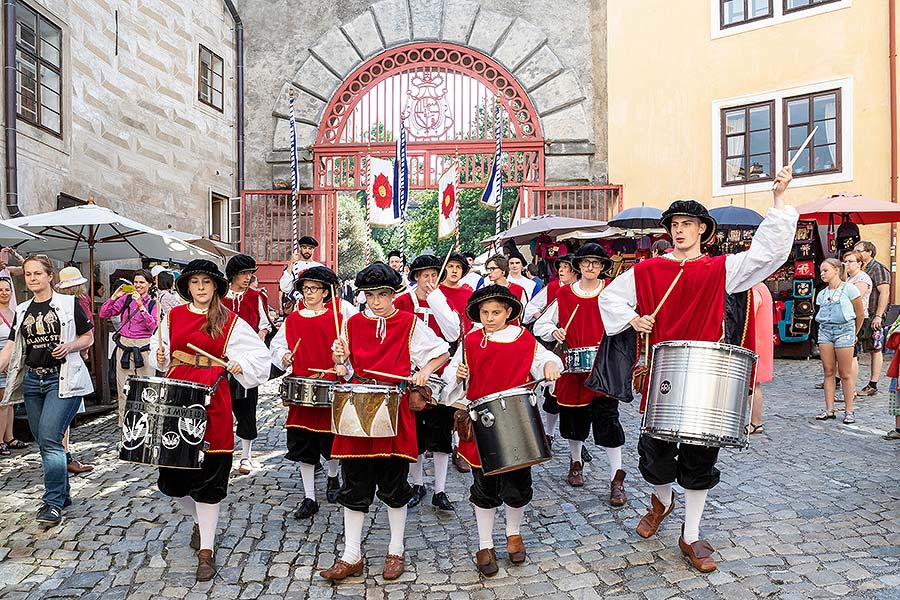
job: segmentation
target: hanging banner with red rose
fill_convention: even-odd
[[[438,239],[444,239],[452,236],[456,233],[458,226],[457,176],[457,167],[455,163],[441,176],[438,183],[439,201],[439,218]]]
[[[370,226],[381,227],[388,227],[393,226],[400,222],[400,211],[394,200],[395,198],[393,187],[393,165],[391,161],[384,159],[368,157],[368,176],[367,193],[369,221]]]

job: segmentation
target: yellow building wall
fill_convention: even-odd
[[[664,208],[675,198],[694,198],[711,208],[731,204],[749,207],[763,214],[772,201],[771,192],[745,193],[737,186],[730,195],[713,197],[713,162],[720,160],[713,146],[713,103],[718,100],[791,88],[852,76],[852,107],[842,110],[845,120],[852,113],[852,181],[803,187],[795,184],[788,191],[788,203],[798,205],[838,192],[848,191],[890,201],[889,33],[888,0],[854,0],[850,7],[715,39],[711,37],[711,3],[707,0],[664,2],[657,0],[611,0],[608,4],[609,181],[624,186],[625,207],[648,205]],[[861,227],[861,235],[877,244],[881,261],[889,264],[890,225]],[[781,165],[781,155],[776,148],[775,165]]]

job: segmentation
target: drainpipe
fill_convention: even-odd
[[[244,75],[243,24],[233,0],[223,0],[234,22],[235,28],[236,60],[236,118],[237,140],[237,195],[240,195],[245,186],[244,171]]]
[[[889,0],[889,55],[890,109],[890,117],[891,147],[890,151],[891,169],[891,202],[898,203],[898,117],[897,94],[897,51],[896,0]],[[896,267],[897,225],[894,221],[891,225],[891,267],[892,275],[891,279],[890,296],[892,301],[896,300]]]
[[[3,0],[4,36],[4,76],[3,80],[4,98],[4,104],[3,111],[5,123],[4,145],[5,149],[5,206],[9,217],[14,218],[23,216],[18,204],[17,184],[16,103],[16,57],[15,50],[16,0]]]

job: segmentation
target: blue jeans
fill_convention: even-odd
[[[66,456],[62,443],[65,432],[80,407],[81,397],[59,398],[59,374],[55,373],[42,377],[26,370],[23,385],[24,402],[31,432],[38,444],[42,459],[45,491],[43,497],[43,502],[61,508],[70,494]]]
[[[853,347],[855,343],[855,321],[851,321],[844,323],[819,323],[818,344],[833,344],[835,348],[842,348]]]

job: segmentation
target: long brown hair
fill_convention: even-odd
[[[206,315],[206,322],[202,329],[206,333],[213,339],[218,338],[223,332],[229,317],[229,312],[222,303],[220,297],[217,292],[213,292],[213,296]]]

